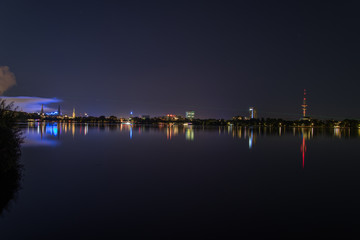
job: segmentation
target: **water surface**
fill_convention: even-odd
[[[21,161],[24,166],[21,188],[16,197],[0,218],[0,233],[2,239],[100,239],[104,238],[153,236],[160,237],[212,237],[235,236],[253,238],[326,236],[358,234],[360,207],[360,174],[359,131],[346,129],[281,128],[277,129],[220,127],[204,128],[200,127],[121,125],[58,124],[54,123],[40,124],[36,123],[24,126],[25,141],[23,145]]]

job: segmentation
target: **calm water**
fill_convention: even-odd
[[[21,161],[24,166],[21,188],[7,210],[0,217],[0,239],[100,239],[108,237],[116,238],[124,236],[138,237],[145,236],[170,237],[210,237],[237,236],[249,238],[267,238],[283,236],[296,237],[347,235],[357,236],[360,226],[360,130],[284,129],[273,129],[217,127],[212,128],[167,126],[152,127],[123,125],[79,125],[36,124],[23,127],[26,139],[23,145]]]

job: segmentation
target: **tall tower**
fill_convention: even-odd
[[[75,118],[76,116],[75,112],[75,108],[73,108],[72,118]]]
[[[254,119],[257,118],[257,112],[255,107],[250,107],[249,110],[249,117],[250,119]]]
[[[302,106],[301,104],[303,111],[303,118],[307,117],[306,116],[307,105],[308,106],[306,103],[306,89],[304,89],[303,104]]]
[[[60,112],[61,108],[60,110],[60,104],[58,107],[58,116],[62,115],[61,114],[61,110]]]
[[[42,103],[40,115],[43,116],[44,114],[43,105]]]

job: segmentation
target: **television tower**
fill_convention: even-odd
[[[306,115],[307,106],[308,106],[306,103],[306,89],[304,89],[303,104],[302,106],[301,104],[303,111],[303,116],[305,119]]]

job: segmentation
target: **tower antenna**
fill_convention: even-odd
[[[306,89],[304,89],[303,104],[302,106],[301,104],[303,111],[303,118],[307,117],[306,116],[307,105],[308,106],[306,103]]]

